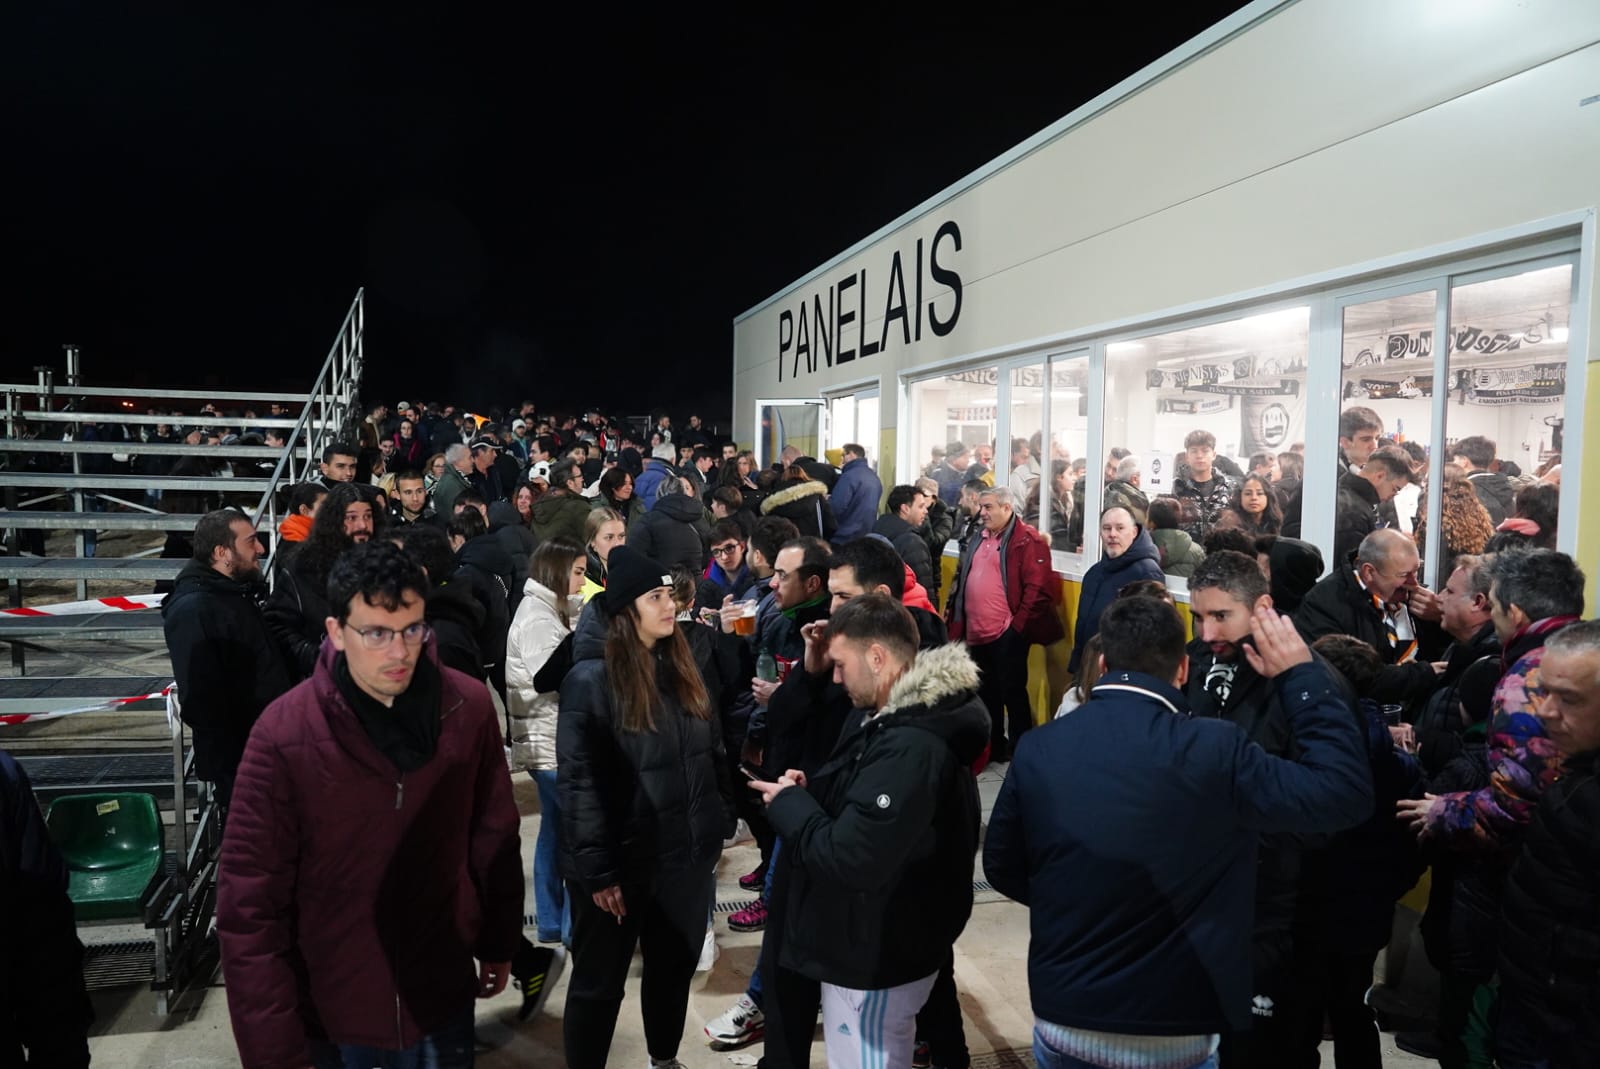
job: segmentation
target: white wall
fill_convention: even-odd
[[[994,350],[1022,350],[1031,339],[1065,336],[1180,309],[1584,209],[1600,197],[1600,105],[1577,106],[1600,87],[1600,5],[1588,0],[1452,3],[1441,0],[1300,0],[1200,57],[739,321],[735,325],[735,428],[741,441],[751,437],[755,397],[809,396],[876,370],[883,388],[882,427],[899,425],[897,374],[912,368]],[[962,313],[954,332],[940,339],[925,326],[919,342],[780,383],[777,373],[779,313],[862,268],[879,300],[892,251],[899,250],[909,276],[914,248],[948,218],[960,225],[963,248],[948,259],[964,280]],[[943,287],[928,286],[923,295],[947,313],[953,299]],[[873,339],[882,328],[882,309],[868,308],[865,331]],[[1594,295],[1591,279],[1580,283],[1580,302]]]

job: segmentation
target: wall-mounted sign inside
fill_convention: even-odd
[[[931,239],[916,239],[909,275],[901,251],[895,250],[883,276],[870,275],[868,268],[849,274],[778,313],[778,380],[817,372],[820,358],[828,368],[885,351],[893,339],[906,346],[922,339],[924,315],[934,336],[945,336],[953,330],[962,311],[963,287],[961,276],[950,267],[954,254],[962,250],[961,232],[955,221],[947,221],[938,227]],[[881,309],[883,319],[874,339],[866,332],[869,316]],[[925,297],[925,290],[938,286],[949,287],[950,297]],[[885,277],[881,293],[874,290],[874,277]]]

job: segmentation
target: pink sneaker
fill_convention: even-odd
[[[729,929],[738,932],[755,932],[763,930],[767,922],[768,909],[764,899],[758,899],[749,906],[730,915],[728,922]]]

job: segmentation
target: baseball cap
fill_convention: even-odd
[[[496,440],[490,437],[479,437],[472,442],[470,447],[473,452],[481,449],[499,450],[499,444]]]

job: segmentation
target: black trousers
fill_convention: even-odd
[[[572,913],[571,971],[563,1021],[566,1059],[570,1069],[602,1069],[606,1065],[635,945],[641,947],[644,959],[641,993],[641,1008],[648,1053],[654,1060],[675,1057],[682,1039],[690,987],[704,939],[713,890],[711,864],[699,869],[662,876],[653,890],[641,884],[622,888],[626,915],[621,920],[597,907],[588,893],[569,881],[568,892]]]
[[[1033,715],[1027,690],[1029,641],[1009,628],[1006,633],[991,643],[969,646],[969,651],[980,672],[979,696],[989,714],[991,722],[991,761],[1007,760],[1020,737],[1033,726]],[[1009,716],[1009,750],[1006,731]]]
[[[819,982],[779,965],[784,943],[785,911],[794,850],[786,848],[777,853],[759,964],[763,986],[763,1010],[765,1018],[764,1052],[759,1064],[762,1069],[807,1069],[816,1025],[820,1015],[821,991]]]
[[[1297,1051],[1295,1065],[1317,1066],[1325,1013],[1335,1044],[1334,1064],[1337,1069],[1382,1069],[1382,1054],[1379,1031],[1372,1009],[1365,1002],[1365,994],[1372,984],[1376,953],[1323,951],[1306,954],[1296,963],[1296,992],[1293,1008],[1299,1022],[1295,1040]]]
[[[918,1012],[916,1034],[919,1039],[928,1043],[932,1063],[942,1069],[969,1069],[970,1056],[966,1043],[961,1009],[954,979],[952,951],[940,969],[924,1007]]]
[[[1246,1030],[1222,1032],[1219,1063],[1227,1069],[1300,1069],[1294,1057],[1301,1020],[1295,1008],[1296,991],[1292,934],[1287,931],[1258,931],[1253,934],[1251,948],[1253,978],[1250,1027]]]

